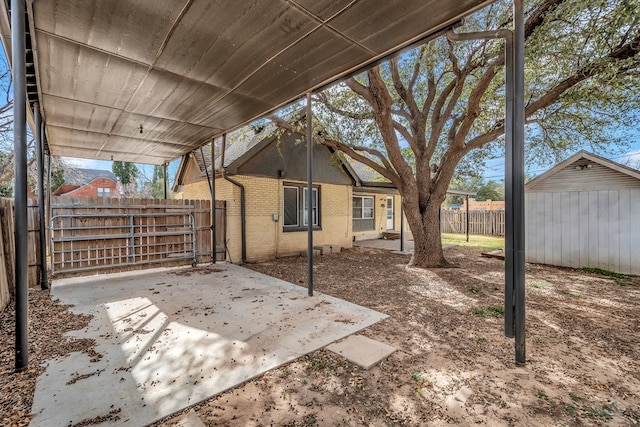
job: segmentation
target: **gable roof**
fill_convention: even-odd
[[[67,168],[65,171],[65,181],[63,185],[72,185],[80,187],[89,183],[98,178],[107,178],[117,183],[117,178],[112,171],[95,169],[73,168]]]
[[[575,168],[576,170],[591,169],[596,165],[619,173],[631,179],[640,180],[640,171],[586,151],[582,150],[575,154],[528,182],[525,186],[526,190],[542,187],[545,183],[557,176],[564,171]]]
[[[272,121],[255,131],[253,127],[247,126],[231,133],[227,137],[227,143],[225,151],[224,168],[229,172],[233,174],[237,172],[237,168],[257,154],[278,137],[275,133],[277,126]],[[395,185],[368,166],[350,158],[345,161],[339,160],[344,169],[351,177],[355,183],[356,187],[365,187],[395,189]],[[209,144],[190,153],[195,160],[202,176],[206,176],[206,170],[211,174],[211,145]],[[185,174],[188,157],[184,155],[177,172],[173,191],[177,191],[178,181]],[[448,194],[474,196],[475,192],[449,189]],[[216,153],[215,164],[216,172],[220,171],[221,154]],[[299,120],[305,120],[306,115],[303,114]]]

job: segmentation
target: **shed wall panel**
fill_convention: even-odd
[[[640,240],[640,189],[632,189],[630,192],[630,217],[629,238],[632,242],[630,246],[630,274],[640,274],[640,244],[638,243]]]
[[[620,230],[619,203],[620,191],[610,190],[608,196],[609,203],[608,208],[609,218],[607,223],[608,225],[608,270],[615,271],[620,271]]]
[[[594,267],[627,274],[640,274],[640,245],[634,243],[640,240],[640,189],[600,190],[599,191],[552,193],[527,193],[526,198],[526,230],[527,234],[526,249],[526,257],[528,262],[540,263],[577,268]]]
[[[608,254],[608,242],[609,234],[608,236],[609,208],[609,192],[605,190],[598,192],[597,201],[597,220],[595,220],[595,225],[597,229],[598,237],[598,244],[597,248],[598,258],[598,267],[605,269],[609,269]]]
[[[568,262],[569,266],[576,268],[580,267],[581,236],[580,233],[580,224],[576,224],[579,222],[580,205],[579,192],[570,192],[568,199],[569,208],[568,223],[565,225],[568,230],[569,237],[570,256],[568,258]]]
[[[553,216],[554,212],[553,203],[553,193],[544,193],[544,208],[545,206],[544,217],[544,263],[549,264],[555,261],[553,250]]]
[[[630,255],[631,235],[631,227],[630,194],[630,190],[619,190],[619,205],[618,209],[619,213],[619,228],[620,232],[619,237],[619,272],[627,274],[630,273],[631,263]]]

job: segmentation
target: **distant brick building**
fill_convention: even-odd
[[[69,168],[65,170],[65,183],[52,193],[54,196],[75,197],[93,197],[120,198],[117,182],[117,178],[111,171],[92,169]]]

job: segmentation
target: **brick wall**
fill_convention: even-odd
[[[89,183],[70,191],[62,193],[60,190],[55,192],[54,195],[60,195],[66,197],[85,197],[94,198],[98,197],[98,188],[110,188],[110,198],[116,198],[120,196],[117,187],[117,183],[108,178],[99,177]],[[62,190],[65,191],[64,187]]]
[[[232,178],[245,186],[246,198],[246,206],[247,260],[252,261],[296,254],[307,249],[307,231],[283,231],[282,223],[283,219],[282,192],[284,179],[246,176],[233,176]],[[320,221],[322,229],[314,232],[314,245],[339,245],[343,247],[351,247],[351,204],[352,190],[350,186],[325,184],[320,184]],[[241,262],[241,235],[240,188],[221,178],[216,178],[216,199],[227,201],[227,227],[226,234],[229,252],[232,262]],[[183,197],[191,199],[210,198],[209,184],[204,180],[184,185]],[[278,214],[279,220],[273,221],[273,214]]]

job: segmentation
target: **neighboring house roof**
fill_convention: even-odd
[[[67,168],[65,171],[65,180],[64,185],[82,186],[87,184],[98,178],[107,178],[117,183],[117,178],[113,172],[107,170],[72,168]]]
[[[626,182],[638,185],[636,180],[640,180],[640,171],[634,169],[586,151],[582,150],[525,184],[525,190],[544,190],[562,183],[563,189],[570,189],[572,182],[588,179],[590,187],[594,190],[605,189],[614,183],[618,184]],[[587,176],[582,176],[575,172],[585,170],[591,173]]]
[[[271,143],[278,136],[274,133],[278,128],[272,121],[257,130],[253,127],[247,126],[227,135],[227,142],[224,159],[224,168],[231,173],[236,173],[238,166],[258,153],[267,145]],[[345,170],[351,176],[357,187],[375,187],[395,189],[394,185],[388,180],[368,166],[349,158],[343,164]],[[211,146],[207,145],[190,153],[196,161],[202,176],[206,176],[206,170],[211,174]],[[177,187],[187,162],[186,155],[182,160],[177,173],[173,191],[178,191]],[[448,194],[465,195],[473,196],[477,193],[449,189]],[[216,152],[215,165],[216,172],[220,171],[221,154]],[[304,114],[300,120],[304,120]]]

